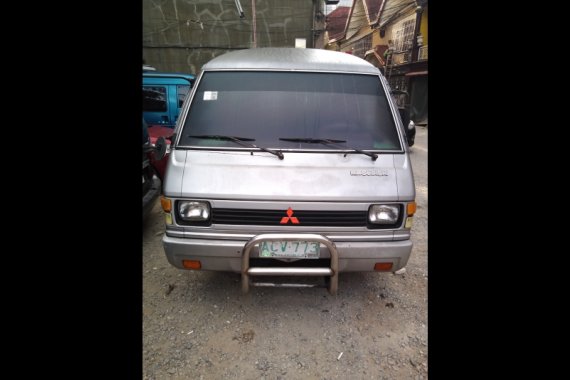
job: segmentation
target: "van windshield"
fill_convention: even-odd
[[[401,150],[401,146],[386,96],[378,76],[355,74],[292,72],[270,72],[236,71],[232,72],[205,72],[197,89],[181,134],[179,145],[186,146],[236,148],[231,141],[200,139],[191,136],[214,135],[247,136],[255,139],[255,144],[266,148],[311,150],[352,149],[379,150]],[[301,141],[304,139],[344,140],[335,147]]]

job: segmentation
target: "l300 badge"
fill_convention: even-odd
[[[350,173],[351,176],[388,176],[388,173],[385,171],[377,169],[358,169],[354,170],[351,170]]]

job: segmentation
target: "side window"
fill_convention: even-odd
[[[184,85],[178,85],[177,87],[178,107],[179,108],[181,108],[184,101],[186,97],[189,92],[190,88],[190,86]]]
[[[166,97],[166,87],[159,87],[143,86],[143,111],[160,112],[164,112],[167,110]]]

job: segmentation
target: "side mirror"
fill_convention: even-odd
[[[414,145],[414,144],[416,132],[416,128],[415,124],[413,120],[410,120],[408,125],[407,126],[406,136],[409,148],[410,147]]]
[[[155,147],[156,151],[155,156],[155,160],[158,161],[163,160],[161,159],[165,156],[166,150],[166,145],[167,145],[165,140],[164,137],[159,137],[156,142]]]

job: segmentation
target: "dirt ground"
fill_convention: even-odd
[[[143,225],[143,369],[144,379],[390,379],[427,379],[427,127],[418,127],[416,143],[410,150],[416,185],[418,208],[412,229],[414,247],[405,274],[379,273],[340,273],[338,296],[330,296],[324,288],[252,288],[249,294],[242,296],[239,275],[231,273],[184,271],[172,267],[166,260],[161,241],[164,230],[162,211],[158,202]]]

